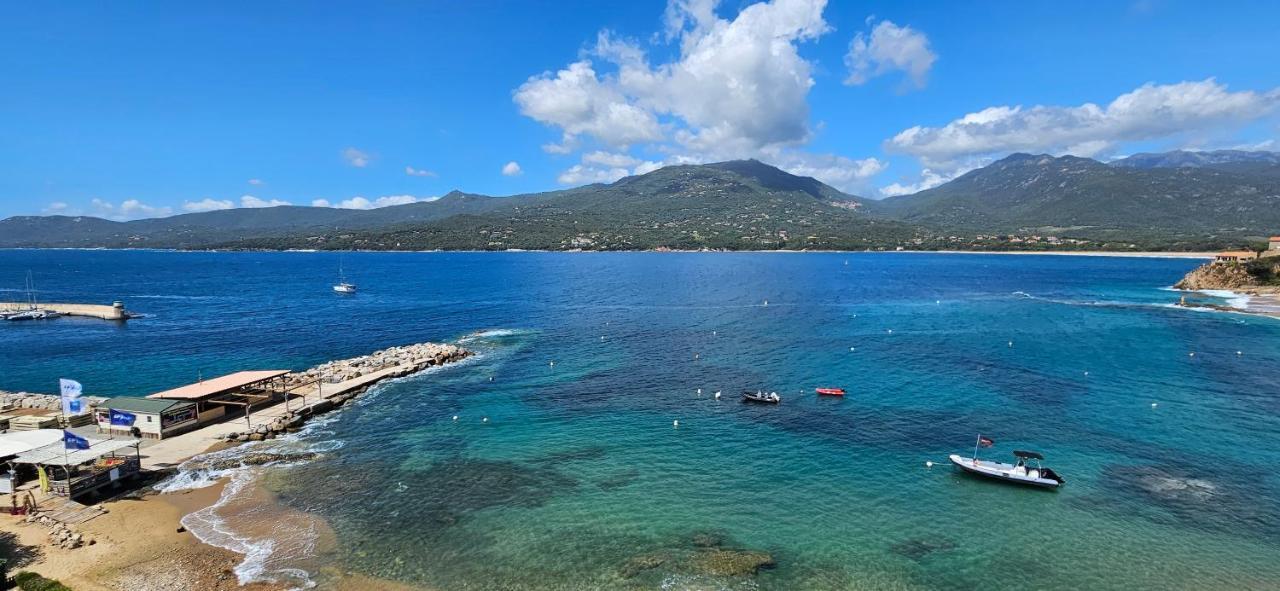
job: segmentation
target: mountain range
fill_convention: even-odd
[[[812,178],[796,176],[755,160],[673,166],[613,182],[542,193],[498,197],[452,192],[437,200],[368,210],[291,206],[233,209],[122,222],[83,216],[21,216],[0,220],[0,247],[205,248],[246,249],[548,249],[629,250],[652,249],[829,249],[1058,247],[1184,249],[1230,246],[1280,232],[1280,154],[1269,152],[1220,151],[1138,154],[1108,163],[1071,156],[1015,154],[925,191],[876,201],[844,193]]]

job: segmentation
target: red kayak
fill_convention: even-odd
[[[816,390],[817,394],[821,395],[832,396],[844,396],[846,391],[842,388],[817,388]]]

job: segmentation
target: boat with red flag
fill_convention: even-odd
[[[846,392],[844,388],[826,387],[816,388],[816,394],[824,396],[844,396]]]

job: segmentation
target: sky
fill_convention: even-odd
[[[125,220],[228,208],[287,204],[366,208],[433,199],[455,189],[494,196],[546,191],[647,172],[664,165],[755,158],[861,196],[880,198],[926,189],[1013,152],[1071,154],[1107,160],[1142,151],[1237,148],[1280,150],[1280,3],[1259,1],[893,2],[824,0],[567,2],[474,0],[466,2],[78,2],[9,4],[0,23],[0,216],[62,214]]]

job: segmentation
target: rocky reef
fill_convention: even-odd
[[[0,407],[7,408],[24,408],[57,411],[61,408],[60,396],[49,394],[43,394],[23,392],[14,392],[0,391]],[[106,398],[89,396],[82,398],[91,405],[96,405],[106,400]]]

